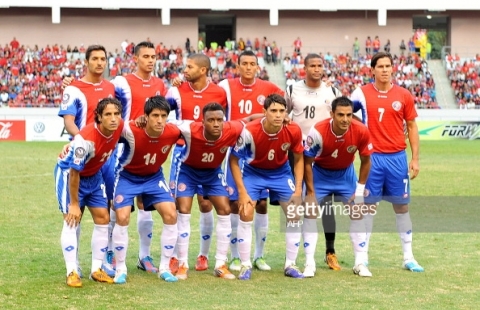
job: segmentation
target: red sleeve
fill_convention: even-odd
[[[404,114],[404,118],[406,121],[413,120],[418,116],[418,115],[415,108],[413,96],[407,91],[408,93],[405,94],[405,103]]]

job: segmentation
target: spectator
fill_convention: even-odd
[[[390,53],[391,45],[390,41],[391,40],[387,39],[387,42],[384,47],[384,51],[388,53]]]
[[[404,40],[402,39],[399,47],[401,56],[404,56],[406,48],[406,46]]]
[[[5,107],[8,106],[9,96],[9,95],[6,88],[3,88],[0,93],[0,100],[1,104]]]

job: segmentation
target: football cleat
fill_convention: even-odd
[[[158,268],[155,267],[153,263],[153,259],[149,256],[147,256],[141,259],[139,258],[137,262],[137,268],[141,270],[145,271],[149,273],[158,273]]]
[[[180,265],[176,274],[176,276],[178,279],[179,280],[186,280],[188,277],[188,272],[189,268],[184,264]]]
[[[306,264],[305,267],[303,274],[303,275],[305,278],[309,278],[314,277],[315,273],[316,273],[316,269],[315,264]]]
[[[234,274],[231,273],[228,269],[226,265],[223,265],[219,267],[214,269],[214,274],[217,278],[218,277],[225,279],[229,279],[231,280],[236,278]]]
[[[175,275],[177,272],[179,268],[179,262],[177,258],[172,256],[170,259],[169,264],[169,268],[172,274]]]
[[[254,260],[253,265],[256,269],[263,271],[270,271],[271,269],[271,267],[266,263],[264,258],[263,257],[259,257]]]
[[[353,273],[362,277],[372,277],[372,273],[369,271],[368,267],[364,264],[357,264],[357,265],[353,267]]]
[[[238,278],[240,280],[250,280],[251,278],[252,271],[252,267],[244,265],[241,265],[241,269]]]
[[[292,265],[290,266],[285,268],[284,273],[285,276],[295,278],[300,279],[304,278],[304,276],[300,271],[298,267],[294,265]]]
[[[341,270],[341,266],[339,265],[338,260],[335,253],[328,253],[325,257],[324,261],[326,262],[329,267],[329,268],[337,271]]]
[[[116,274],[113,280],[114,283],[117,284],[125,284],[126,282],[127,274],[126,270],[116,270]]]
[[[116,272],[113,268],[111,264],[107,263],[103,263],[101,268],[108,276],[112,278],[115,277],[116,273]]]
[[[239,258],[233,258],[230,263],[229,268],[232,271],[240,271],[241,269],[241,262]]]
[[[413,272],[424,272],[424,268],[418,264],[418,262],[414,259],[407,259],[409,260],[405,260],[403,264],[404,268]]]
[[[159,272],[159,278],[165,281],[166,282],[177,282],[178,280],[178,278],[173,275],[170,271],[161,271],[163,272]]]
[[[208,269],[208,259],[207,257],[203,255],[199,255],[196,262],[195,269],[197,271],[203,271]]]
[[[103,270],[99,268],[98,270],[91,273],[90,275],[90,279],[95,281],[105,283],[112,284],[114,283],[112,278]]]
[[[70,287],[78,288],[82,287],[82,282],[77,272],[73,271],[66,277],[66,284]]]

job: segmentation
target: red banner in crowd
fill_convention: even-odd
[[[26,137],[25,124],[25,120],[0,120],[0,141],[25,141]]]

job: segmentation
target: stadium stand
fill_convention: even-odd
[[[480,109],[480,80],[479,76],[480,68],[480,54],[478,54],[473,58],[460,58],[459,54],[452,55],[448,54],[445,56],[446,72],[454,91],[456,103],[460,109]]]

